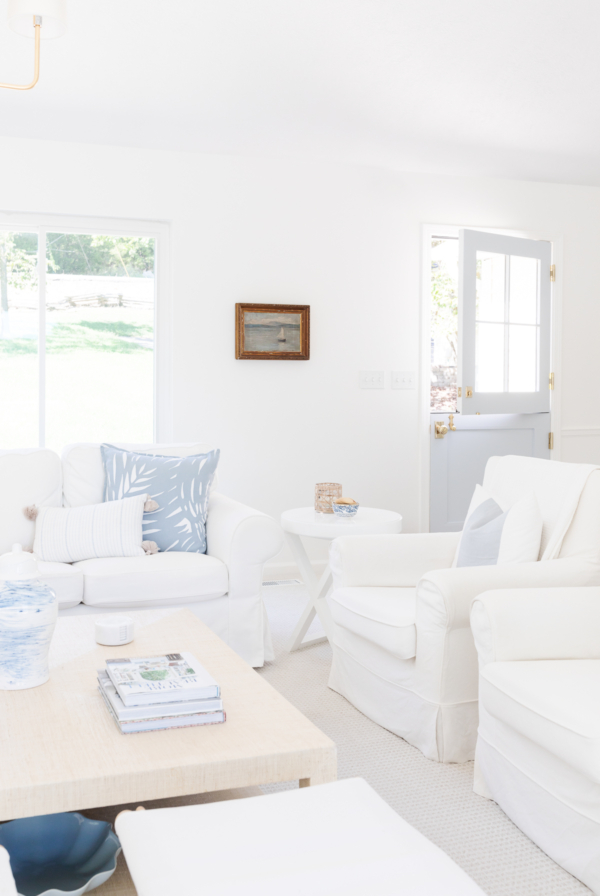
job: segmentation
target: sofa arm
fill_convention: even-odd
[[[241,567],[260,565],[262,572],[262,565],[281,550],[283,543],[283,533],[280,526],[271,517],[217,492],[212,492],[209,499],[206,529],[207,535],[207,554],[215,557],[225,563],[229,571],[231,587],[231,579]]]
[[[448,629],[469,627],[471,606],[474,599],[487,591],[500,589],[569,587],[600,584],[600,567],[595,561],[575,558],[566,558],[553,560],[495,566],[465,567],[434,571],[425,574],[419,583],[417,591],[417,632],[421,621],[426,618],[428,627],[434,626]]]
[[[343,536],[335,539],[330,546],[330,564],[335,588],[351,586],[414,587],[426,572],[451,567],[461,533],[421,533],[417,534]]]
[[[262,599],[263,564],[280,551],[283,544],[283,532],[279,525],[270,517],[217,492],[212,492],[209,499],[207,522],[207,553],[226,564],[228,571],[228,609],[225,641],[251,665],[256,667],[273,658],[273,650],[266,613]]]
[[[471,625],[481,668],[491,662],[525,660],[562,659],[600,659],[600,587],[571,588],[540,588],[490,591],[481,595],[473,603],[471,614]]]

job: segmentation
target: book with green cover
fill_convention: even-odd
[[[126,707],[215,698],[220,698],[220,689],[216,681],[191,653],[183,653],[173,653],[162,656],[107,659],[106,670],[117,692]]]
[[[120,723],[141,720],[148,720],[154,718],[161,718],[168,714],[170,716],[181,716],[195,713],[218,712],[223,710],[223,701],[219,698],[212,698],[196,700],[185,700],[167,704],[154,704],[126,707],[121,699],[108,674],[105,670],[98,670],[98,682]]]

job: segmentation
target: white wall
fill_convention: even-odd
[[[595,392],[599,373],[600,296],[596,260],[600,243],[600,191],[596,188],[411,174],[322,163],[212,156],[1,138],[1,210],[7,210],[162,220],[171,222],[174,357],[173,380],[173,427],[176,440],[203,440],[222,447],[221,490],[276,516],[286,507],[311,504],[315,481],[342,481],[345,493],[366,504],[396,509],[404,515],[406,532],[418,527],[418,393],[386,390],[358,391],[359,369],[418,370],[421,223],[442,223],[524,230],[564,236],[563,428],[574,430],[592,426],[592,434],[563,439],[563,459],[600,460],[600,410]],[[234,304],[253,300],[311,304],[311,360],[307,362],[234,360]]]

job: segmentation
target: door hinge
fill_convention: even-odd
[[[552,432],[551,431],[548,435],[548,446],[549,450],[553,450],[554,446],[554,437]]]
[[[550,268],[550,280],[551,282],[555,282],[556,278],[556,267],[553,263]]]
[[[553,372],[549,374],[549,388],[550,390],[554,390],[554,374]]]
[[[457,397],[460,398],[462,397],[462,388],[460,387],[458,387],[458,390]]]

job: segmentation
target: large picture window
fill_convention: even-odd
[[[65,444],[77,441],[115,441],[152,442],[154,437],[154,385],[156,236],[131,233],[72,232],[41,227],[19,230],[0,230],[0,449],[45,446],[60,451]]]

